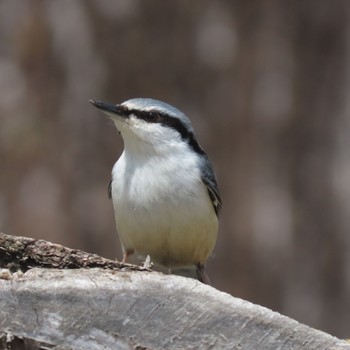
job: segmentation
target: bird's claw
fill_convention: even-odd
[[[152,268],[153,266],[153,264],[149,255],[148,254],[142,266],[143,269],[148,270]]]

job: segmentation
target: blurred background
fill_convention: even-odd
[[[350,16],[350,2],[346,0],[326,1],[292,1],[264,0],[236,1],[88,0],[82,1],[0,0],[0,230],[6,233],[41,238],[112,258],[122,258],[111,204],[106,194],[111,168],[123,149],[122,141],[111,122],[87,102],[91,98],[117,103],[132,97],[153,97],[173,104],[190,116],[201,144],[208,154],[216,171],[224,204],[219,237],[213,257],[208,261],[208,270],[214,287],[231,294],[265,306],[340,337],[350,337]]]

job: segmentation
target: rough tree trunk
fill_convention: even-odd
[[[131,265],[125,265],[90,254],[42,241],[0,234],[0,311],[0,349],[214,349],[294,349],[333,349],[350,349],[350,345],[345,342],[260,306],[233,297],[194,280],[176,276],[168,276]]]

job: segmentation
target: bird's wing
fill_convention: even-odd
[[[109,184],[108,185],[108,196],[111,200],[112,196],[112,181],[114,180],[110,180]]]
[[[207,157],[203,157],[205,167],[204,165],[202,172],[202,177],[201,177],[203,182],[206,186],[211,200],[216,214],[218,217],[222,207],[222,203],[215,175],[211,165],[210,162]]]

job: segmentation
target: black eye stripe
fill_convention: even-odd
[[[177,118],[167,115],[157,111],[142,111],[130,109],[130,110],[125,109],[125,114],[128,115],[134,114],[138,118],[150,123],[158,123],[164,126],[169,127],[177,131],[180,135],[183,140],[187,142],[190,147],[198,154],[205,155],[205,153],[198,143],[192,131],[189,131],[187,127]]]
[[[142,116],[142,120],[143,119],[150,123],[161,123],[163,118],[164,118],[161,114],[157,112],[152,112],[152,111],[150,112],[146,112],[144,116]]]
[[[164,117],[165,116],[161,113],[156,111],[142,111],[131,109],[125,111],[125,114],[129,115],[133,114],[136,118],[144,120],[151,123],[161,123],[161,122]]]
[[[192,131],[189,131],[187,127],[178,119],[173,117],[168,116],[160,123],[163,125],[172,128],[178,132],[183,140],[187,142],[188,144],[196,153],[201,154],[205,154],[205,153],[198,143]]]

